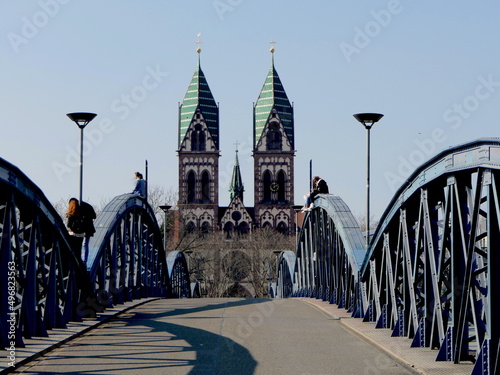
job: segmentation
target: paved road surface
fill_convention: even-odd
[[[179,374],[276,375],[284,374],[313,375],[347,375],[396,374],[401,375],[413,373],[360,338],[346,331],[337,320],[308,303],[297,299],[276,300],[260,299],[186,299],[182,300],[157,300],[137,307],[21,368],[15,373],[32,374],[135,374],[162,374],[175,375]]]

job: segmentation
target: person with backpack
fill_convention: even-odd
[[[68,205],[68,210],[66,215],[67,219],[67,225],[68,231],[70,235],[70,244],[72,248],[75,253],[79,253],[81,251],[83,240],[85,236],[85,230],[83,217],[80,211],[80,207],[78,199],[74,198],[70,198]]]

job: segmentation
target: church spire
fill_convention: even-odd
[[[284,127],[285,132],[293,149],[294,146],[294,135],[293,108],[287,96],[279,76],[275,68],[274,59],[274,41],[272,41],[270,51],[272,55],[272,64],[258,98],[254,108],[254,147],[258,143],[271,113],[275,109]]]
[[[204,118],[212,139],[217,149],[219,149],[219,111],[218,106],[213,96],[204,74],[201,68],[200,59],[201,50],[200,46],[202,42],[198,39],[197,43],[198,45],[197,51],[198,55],[198,65],[190,83],[179,110],[179,138],[178,142],[180,147],[186,135],[190,125],[194,117],[198,110]]]
[[[241,175],[238,156],[238,149],[236,148],[235,162],[229,190],[230,194],[230,200],[231,202],[237,195],[243,203],[243,196],[244,188]]]

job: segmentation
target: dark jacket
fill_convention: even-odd
[[[310,195],[311,199],[312,202],[317,194],[329,194],[329,191],[328,186],[325,180],[321,179],[317,182],[317,183],[315,188],[313,190]]]
[[[80,205],[80,210],[79,212],[83,219],[84,231],[85,235],[88,236],[93,236],[96,230],[93,224],[93,220],[96,219],[96,214],[92,206],[86,202],[82,201]]]

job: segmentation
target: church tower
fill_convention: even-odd
[[[220,152],[219,143],[219,110],[201,67],[200,60],[201,49],[198,47],[198,65],[182,102],[179,107],[179,132],[178,137],[179,179],[179,200],[178,205],[182,223],[186,225],[189,231],[195,230],[210,231],[218,225],[218,209],[219,201],[218,197],[219,163]]]
[[[272,64],[254,108],[254,145],[253,149],[254,165],[254,189],[255,221],[258,227],[270,226],[284,233],[290,233],[294,222],[294,215],[292,207],[294,196],[294,123],[293,108],[287,96],[274,65],[274,48],[271,48],[272,58]]]

